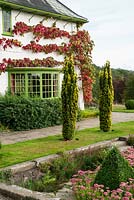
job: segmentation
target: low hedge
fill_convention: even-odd
[[[127,100],[125,103],[125,105],[126,109],[131,110],[133,110],[134,108],[134,99],[129,99],[131,100]]]
[[[40,99],[34,99],[22,97],[10,96],[6,96],[2,97],[1,95],[0,100],[0,123],[4,125],[10,127],[8,128],[16,131],[25,130],[27,130],[41,128],[42,128],[50,126],[58,125],[62,123],[62,114],[61,99],[58,98],[54,99],[48,99],[44,100]]]

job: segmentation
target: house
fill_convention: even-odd
[[[14,95],[23,95],[33,97],[49,98],[60,97],[61,86],[63,75],[61,72],[65,55],[68,53],[69,49],[75,45],[76,49],[80,49],[78,39],[84,41],[82,33],[81,31],[77,36],[78,28],[89,20],[77,14],[57,0],[0,0],[0,66],[1,72],[6,67],[5,72],[2,72],[0,76],[0,92],[3,96],[8,90]],[[79,106],[82,110],[84,108],[82,84],[81,80],[79,80]],[[81,72],[76,63],[76,71],[80,76]],[[75,55],[79,57],[83,55]],[[82,60],[84,58],[78,58]]]

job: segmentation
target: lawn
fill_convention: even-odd
[[[119,137],[120,136],[125,136],[129,134],[134,134],[134,123],[133,121],[131,122],[124,122],[116,124],[114,124],[112,128],[113,129],[111,132],[105,133],[100,131],[99,128],[92,128],[86,129],[79,131],[76,132],[75,138],[71,141],[63,141],[62,136],[60,135],[45,137],[47,138],[36,139],[24,142],[20,142],[15,144],[6,145],[2,145],[2,149],[0,151],[0,168],[6,167],[15,164],[41,157],[48,155],[73,149],[83,146],[106,140],[108,140]]]

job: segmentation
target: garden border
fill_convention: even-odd
[[[32,191],[15,185],[8,185],[4,183],[0,183],[0,193],[7,196],[14,198],[15,198],[15,200],[57,200],[61,200],[61,198],[57,196],[56,196],[52,193],[44,193]],[[14,174],[19,173],[23,173],[27,171],[29,171],[37,167],[38,167],[38,165],[49,161],[59,157],[59,155],[57,154],[54,154],[47,156],[35,159],[36,160],[29,161],[11,166],[4,168],[0,169],[0,171],[6,171],[11,170],[11,173]],[[95,150],[99,148],[103,148],[115,146],[122,147],[120,146],[126,147],[126,141],[128,136],[124,137],[123,138],[125,139],[120,138],[116,138],[114,139],[101,142],[75,149],[70,151],[65,151],[69,154],[71,154],[82,151],[86,151],[88,149]],[[69,191],[64,191],[67,192]]]

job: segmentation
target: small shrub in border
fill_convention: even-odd
[[[127,140],[127,144],[131,146],[134,146],[134,134],[131,135],[130,134]]]
[[[131,100],[127,100],[125,103],[125,105],[126,109],[131,110],[133,110],[134,108],[134,99],[129,99]]]
[[[117,189],[119,186],[121,182],[125,182],[128,181],[129,177],[134,178],[134,172],[132,168],[129,164],[127,160],[124,158],[116,147],[113,147],[109,152],[105,159],[104,160],[101,167],[96,176],[94,182],[96,184],[102,184],[106,187],[104,188],[108,187],[112,190]]]

